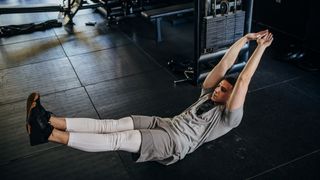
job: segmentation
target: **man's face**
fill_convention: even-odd
[[[222,80],[215,89],[212,95],[211,100],[212,100],[217,103],[220,103],[225,104],[229,98],[232,92],[233,88],[233,87],[228,81],[224,80]]]

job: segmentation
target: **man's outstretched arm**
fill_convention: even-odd
[[[247,94],[249,84],[253,75],[255,72],[263,54],[266,48],[270,46],[273,40],[273,35],[270,33],[268,33],[263,36],[262,37],[257,39],[258,46],[257,47],[248,61],[245,67],[242,72],[241,72],[235,85],[231,95],[227,103],[227,104],[226,108],[229,110],[233,110],[242,107],[244,103],[246,94]]]
[[[239,53],[242,48],[248,41],[257,39],[257,37],[262,36],[267,33],[267,30],[263,31],[262,31],[255,33],[250,33],[241,38],[232,45],[228,50],[220,61],[211,71],[207,76],[203,84],[203,89],[211,88],[217,85],[220,81],[225,75],[228,69],[232,68],[231,67],[235,62]]]

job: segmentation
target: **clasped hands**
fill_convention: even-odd
[[[262,31],[254,33],[249,33],[244,36],[246,37],[248,41],[255,40],[256,40],[257,44],[261,46],[266,47],[270,46],[273,40],[273,34],[267,30],[263,30],[265,31]]]

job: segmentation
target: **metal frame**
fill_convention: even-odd
[[[200,42],[201,36],[201,26],[203,15],[203,8],[205,5],[205,1],[201,0],[196,0],[194,1],[195,5],[195,12],[194,41],[194,58],[193,67],[194,75],[192,81],[197,85],[199,85],[201,81],[205,79],[209,72],[201,72],[200,65],[201,64],[207,62],[214,61],[215,58],[222,57],[225,53],[228,50],[222,50],[215,52],[209,54],[201,55],[201,40]],[[253,9],[253,1],[255,0],[246,0],[246,7],[245,12],[246,10],[245,21],[244,34],[251,32],[252,15]],[[248,44],[243,47],[241,51],[245,51],[244,52],[242,56],[240,56],[240,63],[236,64],[232,67],[230,71],[232,72],[241,70],[244,67],[249,56],[249,44]]]

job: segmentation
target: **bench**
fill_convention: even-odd
[[[162,41],[161,30],[161,21],[163,17],[169,16],[186,13],[195,11],[194,10],[194,3],[192,2],[193,3],[189,3],[174,5],[161,8],[144,11],[141,12],[142,17],[144,17],[152,21],[155,21],[156,36],[156,40],[157,42],[161,42]]]

